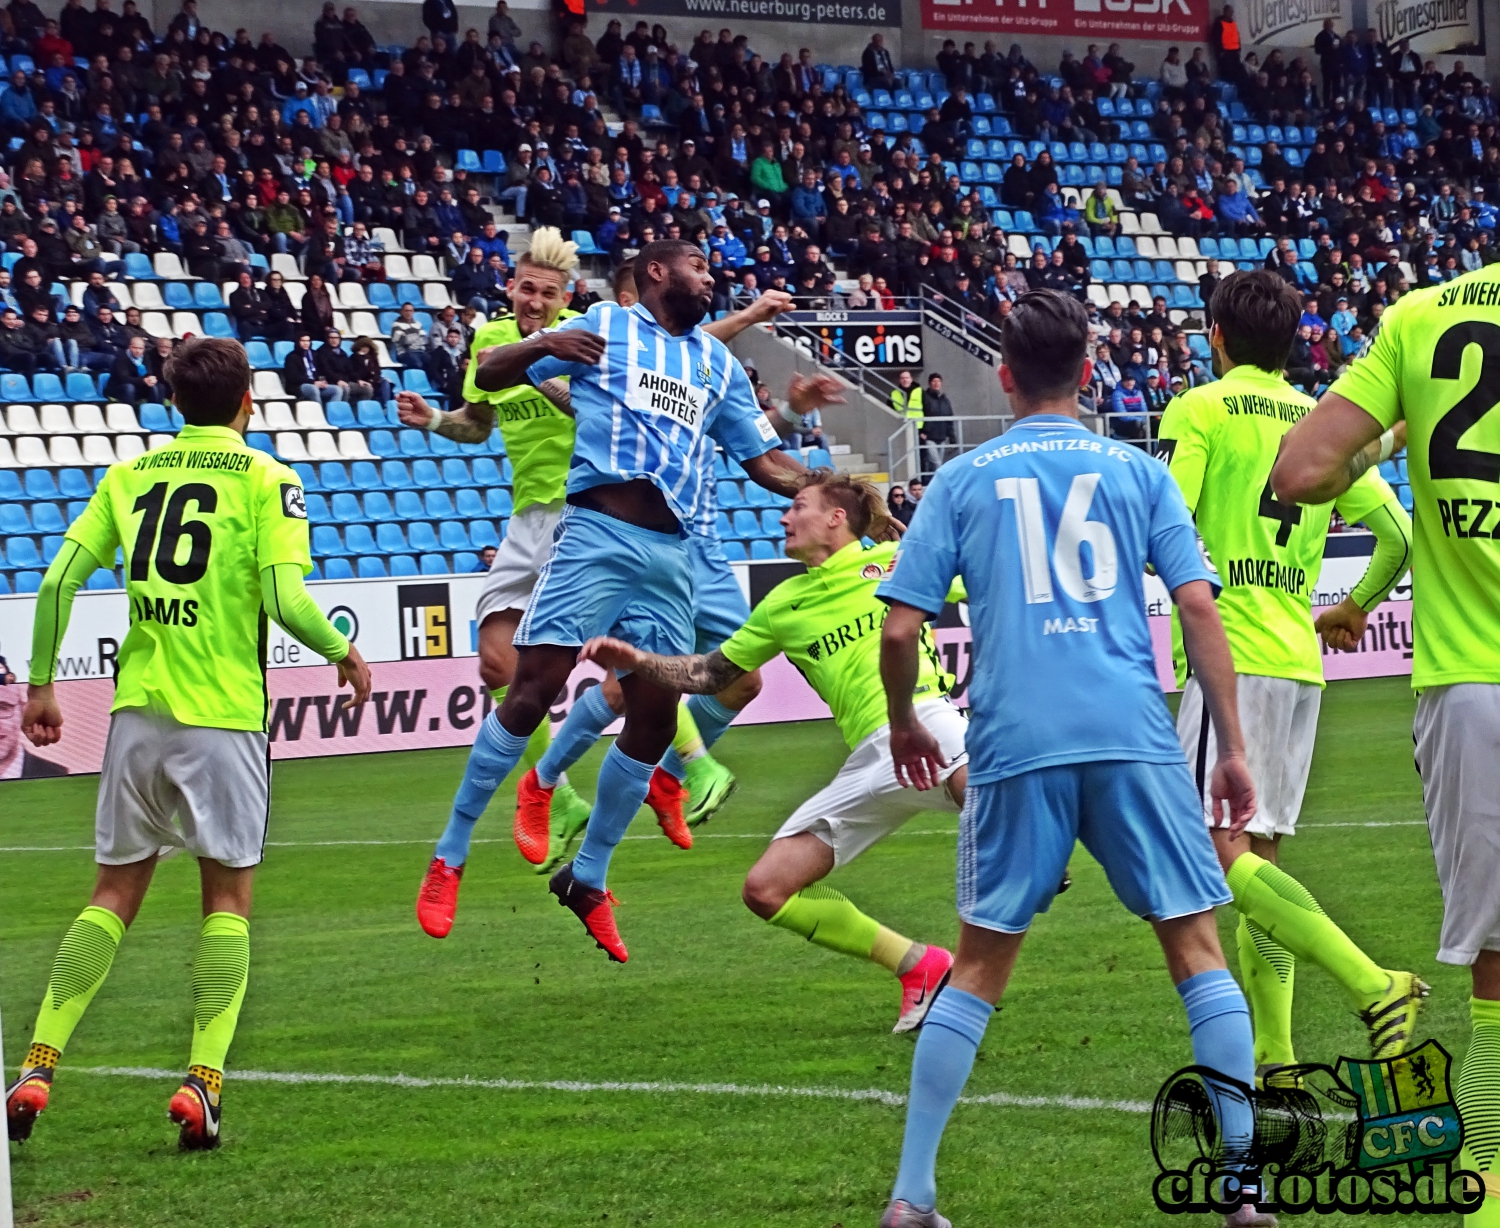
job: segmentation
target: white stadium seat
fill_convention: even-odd
[[[15,440],[15,454],[17,463],[22,466],[31,467],[47,466],[51,464],[44,442],[36,436],[23,436]]]
[[[356,282],[343,282],[337,287],[339,300],[344,308],[351,310],[360,309],[369,309],[370,305],[363,286]]]
[[[84,464],[84,459],[77,439],[71,436],[52,436],[48,450],[51,463],[58,466],[70,467]]]
[[[438,268],[438,262],[428,255],[419,255],[411,257],[411,275],[419,281],[438,281],[443,275],[442,269]]]
[[[0,468],[16,468],[17,462],[10,440],[4,437],[0,437]]]
[[[118,433],[132,433],[141,431],[133,406],[123,403],[112,403],[106,406],[106,413],[107,430]]]
[[[142,325],[151,337],[173,336],[171,322],[163,311],[149,311],[142,314]]]
[[[347,313],[340,309],[334,309],[331,313],[333,326],[343,337],[349,333],[349,326]],[[322,338],[315,338],[316,341],[321,342]]]
[[[74,423],[66,405],[48,404],[40,406],[39,417],[42,432],[48,434],[74,434]]]
[[[1142,307],[1149,307],[1153,301],[1149,287],[1143,284],[1136,283],[1130,285],[1129,290],[1130,298]]]
[[[1169,236],[1162,235],[1156,239],[1158,258],[1176,260],[1179,255],[1176,240]]]
[[[33,435],[43,433],[35,407],[21,404],[13,404],[8,408],[7,417],[10,432],[17,435]]]
[[[1138,256],[1154,260],[1158,258],[1159,251],[1153,238],[1142,236],[1135,240]]]
[[[123,282],[106,282],[106,287],[116,298],[120,303],[122,308],[128,308],[132,306],[139,306],[130,286]]]
[[[262,407],[266,430],[274,432],[293,431],[297,429],[298,424],[289,405],[281,401],[266,402]]]
[[[373,455],[369,450],[366,437],[363,432],[355,430],[344,430],[339,432],[338,441],[338,450],[341,458],[351,460],[369,460],[374,459]]]
[[[1179,280],[1190,283],[1197,281],[1198,273],[1193,262],[1185,260],[1178,260],[1174,266]]]
[[[196,313],[187,311],[177,311],[172,314],[171,325],[173,334],[180,338],[203,335],[203,329],[199,317]]]
[[[1179,237],[1177,243],[1179,256],[1186,259],[1197,260],[1202,258],[1197,242],[1193,237]]]
[[[394,255],[388,254],[384,260],[384,266],[388,280],[392,282],[410,281],[414,280],[412,270],[405,255]]]
[[[252,401],[252,412],[246,431],[261,432],[267,432],[268,428],[264,414],[260,405]]]
[[[287,393],[283,386],[281,374],[275,371],[260,370],[253,373],[252,380],[252,393],[255,400],[287,399]]]
[[[423,299],[427,305],[440,310],[452,305],[447,284],[439,282],[428,282],[423,285]]]
[[[154,433],[149,435],[146,446],[148,451],[164,447],[172,443],[176,436],[165,433]]]
[[[88,403],[75,405],[73,411],[74,430],[84,434],[102,434],[108,432],[109,428],[106,424],[101,407],[96,404]]]
[[[293,282],[289,281],[283,287],[288,295],[289,300],[296,309],[300,309],[306,288],[305,283],[299,281]]]
[[[191,277],[183,267],[180,258],[173,252],[157,252],[153,258],[153,267],[159,277],[170,280],[187,280]]]
[[[1110,303],[1118,302],[1123,306],[1128,305],[1129,295],[1127,289],[1123,284],[1112,283],[1107,286],[1107,294]]]
[[[270,257],[270,271],[281,273],[285,281],[306,281],[305,275],[297,266],[295,258],[287,253],[273,253]]]
[[[380,329],[377,315],[372,311],[353,311],[350,315],[350,328],[353,335],[373,338],[387,335]]]
[[[1106,310],[1109,305],[1109,297],[1104,287],[1098,283],[1092,283],[1087,286],[1086,292],[1089,301],[1098,306],[1101,310]]]
[[[1133,236],[1143,234],[1143,229],[1138,218],[1133,212],[1120,212],[1119,217],[1119,229],[1121,234]]]
[[[342,459],[334,437],[329,431],[312,431],[307,434],[307,451],[310,458],[315,461],[336,460]]]
[[[85,463],[94,466],[107,466],[115,463],[117,459],[113,444],[109,437],[102,435],[88,435],[82,439],[82,452]]]
[[[302,429],[319,430],[328,430],[328,425],[323,407],[321,402],[315,401],[299,400],[295,406],[296,426]]]
[[[372,337],[372,341],[376,349],[379,361],[379,365],[383,368],[392,368],[400,366],[391,357],[383,340],[377,337]]]
[[[277,455],[289,462],[310,460],[302,435],[294,431],[281,432],[275,436],[275,447]]]
[[[118,460],[124,462],[135,459],[146,451],[145,444],[139,435],[120,435],[115,441],[115,449]]]
[[[386,227],[375,227],[371,233],[372,238],[382,243],[386,253],[398,253],[406,251],[402,245],[397,234],[393,229]]]
[[[165,310],[165,306],[160,287],[153,282],[136,282],[133,289],[133,305],[144,312]]]

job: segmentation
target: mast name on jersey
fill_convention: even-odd
[[[1266,396],[1255,394],[1238,394],[1223,397],[1223,404],[1230,415],[1249,415],[1273,418],[1287,422],[1295,423],[1309,411],[1312,406],[1280,401]]]

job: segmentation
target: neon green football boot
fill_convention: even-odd
[[[551,824],[547,857],[536,868],[537,875],[551,873],[565,859],[574,840],[586,826],[592,807],[580,797],[571,784],[561,782],[554,790],[550,810]]]
[[[685,766],[685,782],[691,798],[684,818],[689,828],[698,826],[705,822],[723,806],[734,790],[737,782],[732,773],[710,755],[704,754],[687,762]]]

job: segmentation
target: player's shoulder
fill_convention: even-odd
[[[1383,312],[1380,328],[1387,328],[1393,322],[1424,316],[1433,310],[1463,307],[1494,310],[1500,307],[1500,266],[1492,264],[1456,278],[1452,281],[1404,294]]]

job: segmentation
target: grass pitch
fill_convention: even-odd
[[[690,853],[672,848],[643,814],[611,870],[631,963],[609,965],[511,845],[508,790],[481,823],[451,937],[434,942],[414,922],[414,895],[466,757],[460,749],[279,764],[269,846],[257,885],[250,985],[226,1080],[223,1150],[180,1156],[164,1112],[176,1078],[85,1073],[85,1067],[185,1069],[191,1014],[189,976],[199,919],[196,866],[169,859],[70,1048],[34,1140],[10,1151],[20,1224],[269,1228],[607,1225],[873,1227],[896,1172],[904,1110],[887,1102],[747,1091],[752,1088],[907,1091],[912,1040],[890,1035],[900,995],[884,971],[807,945],[751,916],[737,899],[742,877],[786,814],[833,775],[845,752],[831,721],[731,731],[716,752],[740,777],[740,790]],[[1063,1096],[1149,1103],[1166,1074],[1191,1061],[1186,1020],[1149,929],[1115,902],[1097,865],[1080,849],[1072,862],[1075,885],[1033,929],[1008,995],[985,1040],[966,1094],[1046,1097],[1041,1107],[970,1103],[957,1108],[939,1160],[940,1206],[959,1228],[1108,1228],[1169,1222],[1153,1209],[1146,1114],[1060,1106]],[[1379,962],[1416,970],[1435,987],[1420,1030],[1460,1055],[1468,1037],[1469,973],[1433,962],[1441,906],[1411,755],[1412,699],[1404,678],[1330,685],[1300,834],[1284,846],[1283,863]],[[93,882],[90,852],[72,849],[0,856],[0,991],[8,1072],[22,1057],[56,946]],[[830,880],[871,914],[911,936],[953,945],[954,816],[924,816]],[[91,846],[95,778],[3,785],[3,846]],[[1306,965],[1298,970],[1298,1055],[1312,1061],[1365,1053],[1362,1030],[1327,975]],[[620,1090],[247,1081],[238,1071],[493,1081],[736,1085],[739,1089]],[[573,775],[589,794],[600,748]],[[1233,968],[1232,910],[1220,917]]]

